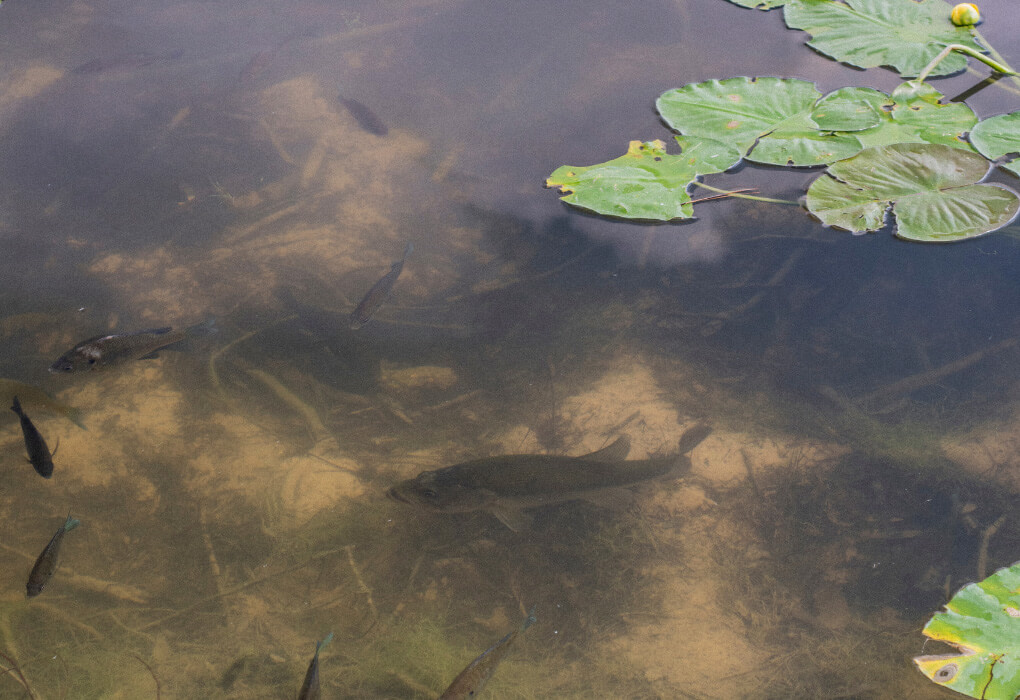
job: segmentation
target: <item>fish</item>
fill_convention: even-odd
[[[64,523],[56,532],[37,559],[32,569],[27,582],[27,597],[34,597],[39,595],[54,573],[57,567],[59,553],[62,540],[65,534],[79,525],[80,521],[73,518],[69,513]]]
[[[333,636],[332,631],[316,644],[315,653],[309,665],[301,688],[299,693],[298,700],[319,700],[321,696],[319,677],[319,652],[332,640]]]
[[[176,330],[170,327],[159,328],[130,333],[95,336],[79,343],[59,357],[49,368],[50,373],[67,373],[90,370],[131,360],[157,358],[159,350],[193,336],[215,333],[216,327],[213,319],[187,328]]]
[[[349,327],[353,330],[359,329],[368,321],[389,295],[402,270],[405,260],[413,250],[413,243],[407,242],[402,258],[392,264],[391,270],[375,283],[361,300],[351,315]]]
[[[50,478],[54,467],[51,453],[42,435],[23,411],[17,396],[14,396],[11,410],[19,417],[28,456],[28,460],[39,474],[45,478]]]
[[[477,697],[495,671],[498,665],[506,655],[511,645],[519,635],[529,628],[536,620],[534,608],[519,627],[509,633],[475,659],[459,674],[445,691],[439,696],[439,700],[458,700]]]
[[[44,409],[52,413],[62,415],[82,429],[86,429],[82,421],[82,410],[57,401],[46,392],[35,386],[15,380],[6,378],[0,378],[0,402],[6,403],[12,401],[16,396],[24,407],[33,411]]]
[[[435,470],[425,471],[390,488],[387,494],[393,500],[430,511],[447,513],[487,511],[515,532],[530,527],[531,517],[522,510],[580,499],[603,503],[618,495],[621,488],[658,477],[681,475],[691,468],[687,455],[712,431],[708,425],[700,424],[689,428],[679,439],[679,453],[668,457],[624,461],[630,449],[629,437],[624,435],[605,448],[583,456],[573,457],[549,455],[506,455],[474,460]]]
[[[388,134],[388,128],[383,122],[372,110],[362,103],[352,98],[345,97],[341,92],[338,98],[340,102],[347,110],[355,120],[360,128],[369,133],[379,136],[384,136]]]

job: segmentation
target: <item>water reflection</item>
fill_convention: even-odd
[[[25,465],[18,419],[7,409],[0,438],[10,471],[0,490],[3,520],[0,646],[38,697],[269,697],[297,693],[314,642],[334,633],[318,668],[324,697],[433,697],[476,655],[536,608],[537,624],[518,640],[487,688],[491,697],[936,697],[939,690],[905,664],[922,644],[917,629],[951,589],[1016,557],[1017,525],[1008,521],[986,538],[1016,489],[1015,386],[1002,380],[1016,363],[1016,239],[1001,235],[963,246],[921,248],[878,235],[859,240],[819,228],[797,210],[717,201],[690,225],[652,227],[601,221],[563,208],[540,183],[561,162],[595,162],[618,153],[628,139],[664,136],[650,101],[668,86],[749,70],[740,51],[719,52],[711,28],[721,22],[776,47],[776,60],[846,72],[788,42],[773,20],[723,3],[492,4],[435,0],[409,3],[131,6],[86,3],[63,9],[4,2],[0,30],[10,61],[0,79],[0,133],[7,184],[0,195],[1,376],[56,395],[35,394],[38,428],[59,450],[51,482]],[[629,510],[575,501],[534,509],[532,528],[516,535],[485,514],[416,512],[385,500],[385,489],[420,472],[495,453],[590,453],[626,433],[635,459],[671,451],[684,427],[706,419],[715,430],[693,453],[690,477],[633,489]],[[185,327],[212,317],[221,330],[214,338],[82,377],[48,376],[49,362],[84,337],[163,326]],[[29,604],[22,593],[32,561],[70,508],[80,521],[45,592]],[[410,241],[415,247],[390,295],[361,329],[350,330],[350,311]],[[776,180],[773,172],[748,168],[732,176],[748,187]],[[1,694],[27,694],[11,672],[0,679]],[[387,128],[373,128],[345,99],[365,107]],[[59,413],[80,408],[83,431]]]

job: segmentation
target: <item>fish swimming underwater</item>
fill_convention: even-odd
[[[347,110],[355,120],[361,129],[376,136],[384,136],[388,134],[388,129],[384,122],[368,107],[355,99],[346,97],[341,93],[338,98],[340,102]]]
[[[167,327],[129,333],[98,336],[84,340],[66,352],[49,367],[50,373],[67,373],[90,370],[131,360],[154,358],[158,356],[158,351],[192,336],[208,335],[217,331],[213,319],[184,329],[177,330]]]
[[[45,478],[50,478],[54,467],[51,453],[42,435],[23,411],[17,396],[14,396],[11,409],[19,418],[28,456],[28,460],[39,474]]]
[[[63,525],[58,529],[37,559],[31,571],[26,587],[28,597],[34,597],[39,595],[56,570],[61,543],[65,534],[79,525],[80,521],[72,518],[69,514]]]
[[[472,661],[454,680],[439,698],[439,700],[459,700],[476,697],[494,673],[498,665],[506,655],[515,639],[536,621],[533,608],[520,627],[511,632]]]
[[[332,632],[316,644],[315,652],[306,672],[302,687],[299,692],[298,700],[319,700],[321,697],[321,691],[319,677],[319,654],[322,648],[326,646],[333,638]]]
[[[382,304],[389,295],[391,290],[401,273],[406,258],[413,250],[413,244],[408,241],[401,259],[393,263],[390,271],[375,283],[366,294],[351,314],[350,328],[355,331],[365,324]]]
[[[449,513],[485,510],[516,532],[530,526],[531,517],[522,510],[579,499],[597,501],[613,494],[614,490],[658,477],[686,472],[692,466],[687,455],[712,431],[707,425],[696,425],[685,432],[679,440],[679,453],[668,457],[625,461],[630,445],[629,437],[622,436],[605,448],[587,455],[576,457],[545,455],[505,455],[470,461],[436,470],[424,472],[389,489],[388,496],[397,501],[429,510]]]

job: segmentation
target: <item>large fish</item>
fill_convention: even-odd
[[[54,467],[50,450],[41,434],[23,410],[17,396],[14,396],[11,409],[19,418],[28,456],[28,460],[39,474],[45,478],[50,478]]]
[[[82,341],[66,352],[49,367],[49,371],[55,373],[68,373],[79,371],[93,370],[97,368],[130,360],[154,358],[158,356],[158,351],[192,336],[209,334],[216,331],[215,323],[210,320],[184,329],[175,330],[170,327],[152,329],[131,333],[98,336]]]
[[[388,134],[388,128],[378,115],[365,105],[355,99],[346,97],[341,93],[338,98],[340,102],[347,110],[363,130],[377,136],[384,136]]]
[[[80,524],[79,520],[72,518],[69,513],[63,525],[58,529],[37,559],[29,576],[26,587],[28,597],[33,597],[39,595],[56,570],[61,543],[65,534]]]
[[[81,410],[56,401],[46,392],[35,386],[11,379],[0,378],[0,402],[7,406],[17,396],[22,406],[33,411],[43,409],[66,417],[81,428],[85,429],[82,419]]]
[[[615,490],[658,477],[684,474],[691,466],[687,455],[712,431],[707,425],[697,425],[687,430],[679,440],[679,453],[670,457],[624,461],[630,447],[629,437],[622,436],[605,448],[587,455],[576,457],[545,455],[506,455],[470,461],[436,470],[424,472],[391,488],[387,493],[394,500],[438,512],[455,512],[488,511],[514,531],[526,529],[532,520],[523,509],[581,499],[600,502]]]
[[[517,637],[536,621],[533,608],[520,627],[512,631],[470,663],[454,680],[439,698],[439,700],[462,700],[468,698],[475,698],[489,680]]]
[[[307,669],[303,684],[299,692],[298,700],[320,700],[321,694],[319,675],[319,654],[322,648],[324,647],[332,640],[333,634],[329,633],[322,641],[317,642],[314,655]]]
[[[404,263],[407,257],[413,250],[413,244],[409,241],[405,248],[402,258],[392,264],[391,270],[373,285],[351,314],[350,325],[351,330],[357,330],[367,322],[389,295],[395,283],[401,274]]]

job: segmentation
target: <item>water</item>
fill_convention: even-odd
[[[1008,510],[1016,487],[1017,237],[1000,233],[963,245],[924,247],[879,234],[857,238],[820,228],[798,210],[730,200],[699,205],[697,222],[645,227],[587,217],[564,207],[541,183],[560,164],[590,164],[620,155],[629,139],[666,138],[651,103],[663,90],[704,79],[767,73],[813,79],[823,91],[850,84],[894,88],[892,72],[851,70],[810,52],[780,18],[709,0],[639,4],[435,1],[396,3],[4,3],[0,12],[0,154],[6,179],[0,197],[0,376],[40,385],[84,412],[87,432],[46,411],[32,417],[57,451],[54,479],[43,482],[22,460],[21,435],[12,413],[0,432],[8,473],[0,489],[3,529],[0,651],[17,662],[38,698],[276,698],[296,694],[317,639],[335,633],[320,662],[324,697],[409,698],[436,696],[465,664],[537,609],[537,620],[490,683],[490,697],[951,698],[912,668],[923,624],[952,591],[977,576],[981,533]],[[716,430],[694,453],[691,478],[641,486],[631,507],[619,511],[581,502],[537,510],[533,531],[515,535],[485,513],[434,516],[403,509],[382,496],[395,481],[465,459],[508,452],[582,454],[625,432],[633,438],[632,458],[672,448],[685,425],[709,420]],[[148,359],[87,376],[51,376],[45,368],[76,341],[99,333],[191,324],[215,317],[220,333]],[[70,510],[83,524],[65,538],[61,567],[43,595],[27,603],[23,585],[34,558]],[[347,329],[349,311],[410,242],[415,246],[388,303],[356,334]],[[815,174],[746,168],[712,181],[794,199]],[[1017,560],[1018,525],[1007,520],[989,542],[986,572]],[[1007,56],[1017,23],[1001,4],[985,6],[985,35]],[[982,117],[1016,108],[1015,96],[992,86],[967,100]],[[382,136],[363,129],[340,95],[369,108],[388,129]],[[952,96],[979,78],[963,74],[937,84]],[[3,697],[28,696],[10,673],[0,678]]]

